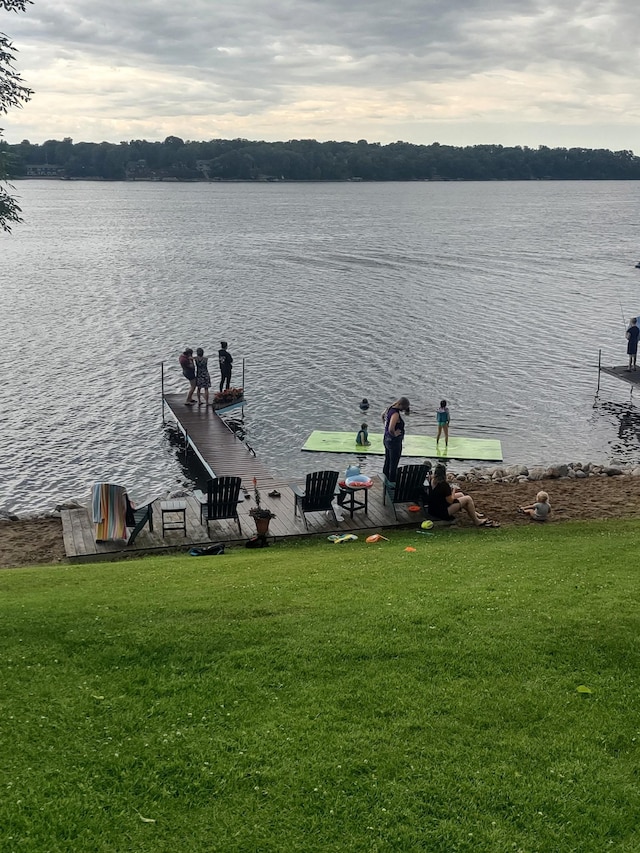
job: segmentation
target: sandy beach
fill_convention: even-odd
[[[473,496],[478,509],[504,526],[530,524],[529,520],[516,512],[518,505],[532,503],[539,488],[549,493],[552,510],[551,525],[573,520],[640,517],[640,477],[628,475],[610,477],[602,475],[581,479],[559,479],[520,483],[474,483],[464,484],[465,491]],[[61,521],[56,518],[36,518],[0,522],[0,568],[63,563],[65,559]],[[471,522],[465,517],[458,522],[458,526],[467,526]]]

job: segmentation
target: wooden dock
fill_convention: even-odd
[[[210,522],[208,537],[207,526],[200,521],[200,505],[194,496],[187,496],[186,536],[180,531],[168,531],[163,538],[159,498],[153,505],[154,528],[153,533],[145,526],[131,547],[124,541],[95,542],[95,530],[89,507],[62,510],[63,535],[67,557],[73,562],[90,562],[171,551],[184,552],[195,546],[203,546],[220,541],[230,545],[242,545],[255,535],[255,522],[248,513],[255,503],[253,496],[253,480],[255,476],[261,496],[261,505],[276,514],[270,523],[269,535],[271,541],[304,536],[327,536],[333,533],[354,533],[365,536],[372,532],[420,522],[423,518],[420,513],[409,512],[405,504],[397,507],[397,520],[391,505],[383,505],[382,483],[376,480],[368,495],[368,513],[357,509],[351,518],[348,512],[344,512],[344,520],[338,524],[325,513],[307,514],[307,528],[302,518],[294,514],[295,500],[290,481],[272,475],[247,446],[209,406],[184,406],[184,395],[166,394],[163,402],[170,410],[189,448],[196,456],[209,476],[240,476],[249,497],[242,499],[238,507],[242,535],[233,520]],[[269,492],[276,490],[281,497],[270,497]],[[294,482],[304,485],[303,476]],[[308,461],[307,468],[313,471],[313,466]]]
[[[131,547],[123,541],[96,542],[89,508],[68,509],[62,511],[63,534],[66,553],[70,562],[93,562],[167,552],[188,552],[193,546],[205,546],[215,542],[223,542],[230,546],[239,546],[255,535],[255,524],[248,512],[255,503],[252,498],[241,502],[238,507],[242,531],[241,537],[233,520],[210,522],[210,538],[205,525],[200,523],[200,504],[190,495],[187,500],[187,536],[179,531],[167,531],[163,539],[159,498],[154,504],[154,532],[144,527]],[[325,513],[307,514],[307,529],[301,517],[294,514],[294,494],[289,485],[279,484],[280,498],[270,497],[261,489],[261,505],[273,511],[276,517],[271,520],[269,532],[270,541],[310,536],[325,537],[333,533],[354,533],[360,537],[392,528],[415,524],[416,530],[423,519],[422,513],[410,512],[405,504],[397,507],[397,521],[390,504],[383,505],[382,482],[375,481],[368,495],[368,514],[361,509],[354,512],[353,519],[344,511],[344,520],[337,524]]]
[[[606,367],[600,366],[599,371],[613,377],[625,382],[633,386],[640,386],[640,369],[636,371],[629,371],[628,366],[620,366]]]
[[[191,450],[199,460],[210,478],[225,476],[241,476],[243,488],[252,488],[252,479],[256,477],[261,493],[264,489],[271,490],[278,485],[278,481],[266,469],[242,440],[228,427],[220,416],[209,406],[185,406],[183,394],[165,394],[164,403],[171,413]]]
[[[600,349],[598,353],[598,374],[597,387],[594,402],[594,408],[600,396],[601,375],[604,374],[612,377],[631,385],[631,396],[635,387],[640,385],[640,370],[629,370],[628,363],[625,365],[613,366],[609,367],[602,364],[602,350]]]

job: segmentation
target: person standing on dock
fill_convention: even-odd
[[[203,348],[197,348],[196,352],[196,356],[194,360],[196,372],[196,380],[198,403],[200,406],[202,403],[201,395],[204,390],[204,401],[205,405],[209,405],[209,389],[211,385],[210,375],[208,369],[208,359],[204,354]]]
[[[627,353],[629,357],[629,365],[625,372],[636,371],[636,361],[638,345],[638,339],[640,335],[640,328],[637,324],[637,317],[632,317],[627,331],[626,329],[627,349]]]
[[[179,361],[184,377],[190,382],[190,388],[184,405],[194,405],[193,394],[196,387],[196,375],[193,357],[193,350],[187,347],[179,357]]]
[[[219,355],[220,371],[221,377],[219,390],[222,392],[225,386],[227,390],[230,386],[232,369],[233,358],[227,349],[228,345],[226,341],[222,341],[220,345]]]

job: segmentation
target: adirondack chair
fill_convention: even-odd
[[[153,499],[150,499],[136,507],[131,504],[127,495],[127,526],[132,528],[126,545],[131,546],[144,527],[148,524],[150,532],[153,532]],[[133,525],[129,524],[132,520]]]
[[[302,516],[306,529],[308,529],[306,514],[317,512],[331,512],[337,525],[337,520],[332,502],[336,494],[336,490],[339,473],[335,471],[318,471],[307,474],[304,490],[295,484],[291,486],[295,496],[294,515],[297,516],[299,509]]]
[[[408,465],[398,467],[395,484],[391,483],[384,477],[383,482],[383,501],[385,505],[388,497],[394,510],[394,515],[397,521],[397,514],[396,505],[400,503],[411,503],[419,505],[424,512],[424,484],[429,471],[429,466],[422,465]]]
[[[209,480],[207,486],[207,494],[200,493],[199,497],[201,509],[201,523],[206,525],[209,536],[209,523],[216,520],[235,519],[241,536],[242,531],[237,508],[240,497],[241,481],[240,477],[225,476]]]
[[[153,514],[152,505],[154,498],[149,498],[136,507],[131,502],[124,486],[102,482],[94,484],[92,492],[92,510],[96,533],[96,542],[125,540],[128,546],[133,544],[140,531],[148,524],[151,532],[153,532]]]

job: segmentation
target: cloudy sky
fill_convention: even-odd
[[[24,15],[0,11],[0,26],[19,50],[18,69],[35,94],[30,104],[1,118],[5,137],[11,144],[27,138],[33,143],[69,136],[75,141],[161,140],[170,134],[193,140],[240,137],[273,141],[300,138],[428,143],[575,146],[640,150],[640,10],[633,0],[162,0],[36,0]]]

